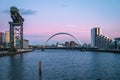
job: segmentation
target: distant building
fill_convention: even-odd
[[[91,47],[94,47],[106,49],[110,48],[114,45],[114,41],[111,39],[101,34],[101,31],[99,27],[95,28],[94,27],[91,31]]]
[[[78,45],[75,41],[70,41],[70,46],[74,47]]]
[[[114,45],[114,41],[111,39],[105,36],[101,35],[97,35],[96,40],[96,46],[99,48],[104,48],[105,49],[110,48]]]
[[[64,47],[64,44],[59,44],[59,42],[57,42],[56,45],[56,47]]]
[[[0,48],[5,48],[5,34],[2,32],[0,32]]]
[[[79,45],[74,41],[67,42],[67,40],[64,45],[66,47],[74,47]]]
[[[70,46],[70,43],[69,42],[65,42],[65,46],[68,47]]]
[[[85,48],[91,47],[91,45],[86,43],[85,42],[82,46],[83,47],[87,47]]]
[[[9,48],[10,46],[10,32],[8,31],[5,32],[6,44],[6,48]],[[19,37],[14,35],[14,47],[16,48],[20,48],[20,39],[18,38]]]
[[[23,39],[23,47],[24,49],[28,49],[29,47],[29,40]]]
[[[115,45],[116,49],[120,49],[120,38],[115,38]]]
[[[6,44],[6,48],[9,48],[10,46],[10,33],[11,32],[7,31],[5,33]]]
[[[101,34],[100,29],[99,27],[95,28],[92,28],[91,31],[91,46],[93,47],[97,47],[96,39],[97,35],[100,35]]]
[[[14,45],[15,48],[18,49],[20,48],[20,39],[19,38],[15,38]],[[23,47],[24,49],[28,49],[29,47],[29,40],[23,39]]]
[[[15,36],[14,41],[14,47],[16,48],[20,48],[20,40],[21,39],[17,38],[17,36]]]

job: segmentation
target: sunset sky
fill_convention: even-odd
[[[114,39],[116,37],[120,37],[120,0],[0,0],[0,32],[4,32],[9,30],[9,26],[8,22],[11,21],[12,21],[10,15],[9,11],[11,6],[14,6],[20,9],[20,14],[22,15],[25,20],[24,25],[24,38],[29,40],[30,42],[30,44],[42,44],[51,36],[56,33],[61,32],[65,32],[73,35],[83,43],[90,43],[90,32],[91,28],[98,27],[100,27],[102,31],[102,34],[111,38],[112,39]],[[49,41],[49,43],[56,43],[56,41],[63,42],[71,40],[75,40],[70,37],[66,35],[59,35],[57,36],[56,36]]]

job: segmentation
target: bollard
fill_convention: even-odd
[[[42,62],[40,60],[39,65],[39,74],[40,80],[42,80]]]

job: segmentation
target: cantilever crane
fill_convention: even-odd
[[[11,7],[10,9],[11,17],[14,23],[19,23],[24,22],[24,20],[19,13],[19,10],[15,7]]]
[[[15,7],[11,7],[10,10],[11,17],[13,21],[8,23],[10,24],[10,48],[12,49],[17,48],[21,48],[22,50],[23,46],[23,24],[24,20],[20,14],[19,15],[19,10]]]

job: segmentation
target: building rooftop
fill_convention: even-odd
[[[120,36],[119,38],[113,38],[116,40],[120,40]]]
[[[29,42],[29,40],[25,39],[23,39],[24,41]]]

